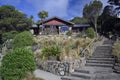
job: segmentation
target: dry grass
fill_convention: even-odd
[[[53,46],[56,45],[60,47],[61,49],[60,59],[63,60],[68,60],[72,58],[70,57],[77,59],[81,58],[80,57],[79,52],[80,54],[80,51],[84,49],[92,40],[93,39],[86,38],[88,39],[84,38],[75,38],[61,37],[57,37],[53,36],[55,37],[51,36],[53,37],[44,38],[40,38],[36,39],[35,37],[35,41],[38,45],[42,45],[43,47],[42,49],[41,47],[41,51],[44,47],[49,46]],[[40,54],[42,52],[40,51],[38,52],[36,52]]]
[[[113,55],[118,56],[116,57],[120,58],[120,40],[117,40],[114,45],[113,48]]]

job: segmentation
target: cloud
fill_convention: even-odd
[[[38,16],[37,15],[39,11],[45,10],[49,12],[49,17],[57,16],[65,19],[69,19],[76,16],[81,16],[82,18],[82,11],[84,7],[84,5],[90,2],[90,1],[94,1],[92,0],[0,0],[0,4],[6,4],[15,6],[16,8],[22,11],[28,15],[28,16],[33,15],[36,21],[38,20]],[[99,0],[102,1],[104,4],[104,6],[107,5],[107,1],[109,0]]]
[[[79,16],[82,17],[84,5],[90,2],[91,1],[93,0],[76,0],[78,1],[71,0],[70,4],[71,3],[70,5],[69,3],[69,8],[70,6],[69,11],[69,15],[71,15],[71,17]],[[72,5],[72,6],[71,7],[71,5]]]
[[[39,11],[45,10],[49,12],[49,16],[51,17],[52,16],[57,16],[64,17],[68,15],[67,11],[68,13],[67,9],[68,11],[68,8],[69,0],[43,0],[45,1],[41,0],[27,0],[27,2],[33,5],[35,10],[36,10],[37,14]]]

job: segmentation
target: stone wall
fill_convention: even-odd
[[[81,65],[80,65],[82,61],[78,60],[74,60],[76,61],[61,61],[63,62],[57,61],[46,61],[37,63],[38,68],[43,70],[46,71],[50,72],[57,75],[62,75],[60,76],[65,75],[70,75],[68,74],[74,71],[74,69],[81,67]]]

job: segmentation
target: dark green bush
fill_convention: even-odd
[[[13,49],[13,41],[12,41],[7,44],[7,49]]]
[[[95,36],[95,32],[93,28],[88,28],[86,31],[87,36],[90,38],[94,38]]]
[[[0,29],[0,44],[2,44],[3,43],[2,38],[2,31]]]
[[[114,56],[115,56],[120,59],[120,40],[118,39],[114,44],[112,52]]]
[[[10,31],[12,32],[7,32],[2,34],[2,41],[3,43],[9,39],[13,39],[18,33],[17,31]]]
[[[47,57],[47,59],[51,57],[58,57],[60,55],[60,51],[61,52],[59,47],[57,46],[47,46],[49,47],[44,47],[42,51],[42,55],[40,55],[44,58],[42,59],[46,59]]]
[[[2,45],[0,43],[0,54],[2,51]]]
[[[33,40],[33,36],[30,32],[26,31],[25,31],[23,32],[22,32],[15,36],[13,44],[14,44],[14,48],[18,47],[22,47],[31,46],[32,45],[34,41]]]
[[[25,48],[17,48],[15,49],[16,50],[10,51],[3,57],[2,64],[0,68],[0,75],[2,79],[3,80],[22,80],[25,76],[26,78],[27,72],[33,72],[35,69],[34,55],[31,50],[29,50]]]
[[[67,36],[71,36],[72,34],[71,30],[70,32],[69,30],[66,34]]]

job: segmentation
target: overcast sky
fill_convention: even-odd
[[[57,16],[68,20],[76,16],[78,16],[82,17],[82,12],[84,5],[90,2],[90,1],[94,1],[92,0],[0,0],[0,5],[12,5],[14,6],[19,10],[23,12],[29,16],[32,15],[34,16],[34,20],[36,21],[39,20],[38,15],[37,15],[39,11],[45,10],[49,12],[49,17]],[[105,5],[103,6],[107,5],[107,1],[109,0],[99,0]]]

